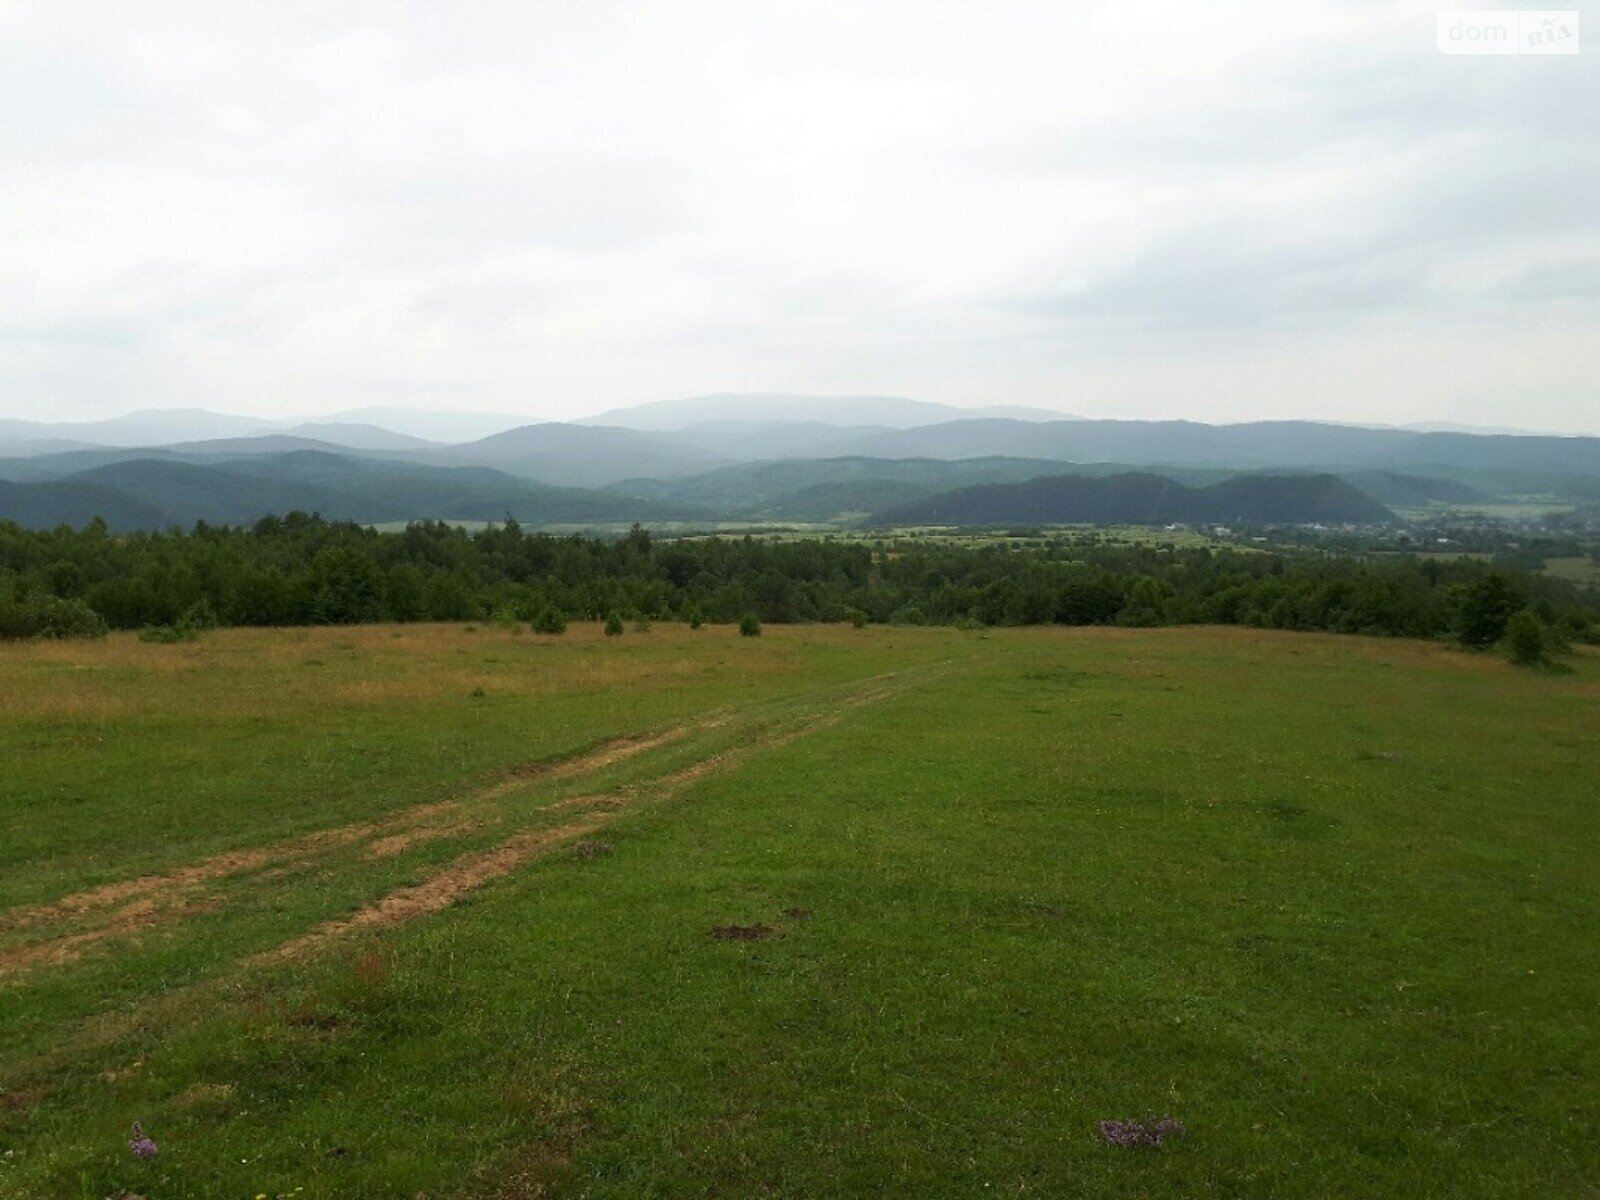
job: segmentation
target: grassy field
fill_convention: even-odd
[[[610,640],[586,626],[557,639],[454,626],[217,632],[189,645],[107,641],[0,646],[0,1197],[415,1198],[746,1196],[1350,1197],[1595,1197],[1600,1163],[1600,658],[1587,652],[1561,677],[1419,643],[1217,629],[987,631],[770,627],[760,639],[664,625]],[[1156,1149],[1104,1145],[1096,1123],[1148,1114],[1181,1120],[1188,1133]],[[126,1143],[137,1119],[161,1153],[135,1159]]]
[[[1546,571],[1553,576],[1569,580],[1580,585],[1600,586],[1600,564],[1589,557],[1568,557],[1546,559]]]

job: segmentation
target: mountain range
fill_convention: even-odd
[[[30,524],[77,523],[99,513],[117,528],[247,520],[294,508],[368,522],[420,519],[490,520],[510,513],[527,524],[572,525],[629,521],[836,521],[868,519],[972,523],[1062,520],[1361,521],[1393,519],[1389,507],[1478,506],[1506,496],[1573,502],[1600,500],[1600,438],[1376,428],[1304,421],[1212,425],[1186,421],[1089,420],[1037,409],[960,409],[899,398],[714,395],[616,410],[583,423],[516,424],[516,417],[379,408],[278,423],[191,410],[151,410],[88,424],[0,420],[0,516]],[[416,431],[446,432],[458,416],[482,436],[444,442]],[[1299,483],[1227,484],[1237,476]],[[1156,489],[1153,478],[1203,495]],[[402,417],[405,430],[378,422]]]

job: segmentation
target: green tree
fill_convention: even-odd
[[[620,636],[624,631],[623,621],[618,613],[613,609],[606,618],[604,628],[605,636],[610,637]]]
[[[1505,630],[1506,647],[1513,662],[1522,665],[1535,665],[1548,661],[1551,644],[1551,638],[1545,625],[1531,609],[1525,608],[1513,614],[1506,623]]]
[[[760,636],[762,632],[760,620],[754,612],[747,612],[739,619],[739,631],[742,637],[755,637]]]
[[[1500,572],[1491,571],[1461,590],[1458,600],[1456,634],[1463,644],[1479,648],[1491,646],[1504,636],[1509,619],[1524,605],[1524,599],[1510,579]]]

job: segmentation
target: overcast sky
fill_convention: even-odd
[[[1302,4],[751,3],[156,3],[0,2],[0,416],[77,420],[144,407],[198,406],[257,415],[313,414],[376,404],[505,411],[558,420],[630,403],[715,391],[877,392],[964,404],[1027,403],[1090,416],[1446,421],[1574,431],[1600,428],[1600,47],[1574,57],[1446,56],[1436,50],[1434,8],[1376,3]]]

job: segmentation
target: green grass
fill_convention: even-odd
[[[1600,565],[1590,556],[1547,558],[1545,569],[1547,573],[1555,577],[1565,579],[1580,585],[1600,586]]]
[[[1600,873],[1599,658],[1585,653],[1559,678],[1420,643],[1215,629],[960,631],[767,627],[760,639],[660,624],[608,641],[589,625],[556,639],[450,626],[212,633],[195,644],[67,643],[0,650],[0,1197],[41,1197],[977,1196],[1190,1197],[1591,1197],[1600,1168]],[[561,836],[435,910],[346,930],[335,924],[542,829]],[[66,896],[235,851],[274,847],[278,857],[106,905],[38,914]],[[1102,1146],[1095,1122],[1149,1113],[1182,1119],[1189,1136],[1152,1151]],[[412,818],[429,836],[373,854],[416,806],[447,803]],[[163,1150],[138,1162],[123,1145],[136,1118]],[[773,936],[749,942],[713,939],[713,927],[763,924]],[[284,842],[329,829],[346,834],[288,852]],[[575,838],[603,839],[611,852],[580,859]],[[280,948],[332,923],[301,953]]]

